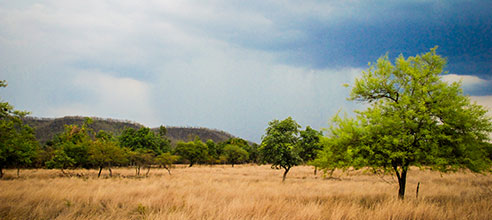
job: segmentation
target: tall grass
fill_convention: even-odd
[[[400,202],[397,197],[397,182],[390,176],[383,177],[358,171],[345,174],[334,172],[337,178],[325,179],[314,175],[311,167],[296,167],[292,169],[284,183],[281,182],[282,170],[273,170],[268,166],[243,165],[232,168],[228,166],[201,166],[189,168],[181,167],[174,169],[171,176],[164,170],[152,170],[149,177],[134,177],[134,169],[116,169],[114,178],[97,178],[97,171],[74,170],[71,177],[64,176],[57,170],[22,170],[20,178],[16,178],[15,170],[8,170],[5,179],[0,181],[0,219],[492,219],[492,176],[467,173],[457,173],[441,175],[435,172],[410,169],[405,200]],[[415,195],[417,182],[421,182],[418,200]]]

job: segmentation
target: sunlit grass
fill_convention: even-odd
[[[163,169],[151,169],[149,177],[136,177],[134,169],[126,168],[114,169],[114,178],[108,178],[106,173],[98,179],[96,170],[71,170],[71,177],[63,176],[59,170],[21,170],[21,178],[16,178],[16,170],[7,170],[6,178],[0,181],[0,219],[247,219],[492,219],[492,176],[467,173],[459,173],[445,174],[441,177],[440,173],[413,169],[409,173],[405,201],[397,200],[397,182],[390,176],[383,177],[358,171],[354,171],[347,174],[335,173],[336,179],[323,179],[320,175],[314,176],[312,167],[303,166],[293,168],[284,183],[281,182],[282,170],[273,170],[268,166],[244,165],[235,167],[225,166],[200,166],[189,168],[182,166],[172,170],[171,176]],[[418,200],[415,193],[417,182],[421,182]]]

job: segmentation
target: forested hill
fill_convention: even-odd
[[[84,122],[86,117],[76,116],[68,116],[60,118],[44,118],[26,117],[24,120],[28,125],[35,129],[36,137],[41,144],[43,144],[52,139],[55,135],[64,131],[65,125],[75,124],[81,126]],[[167,137],[174,143],[181,140],[184,141],[188,141],[193,140],[195,136],[199,136],[201,140],[205,141],[210,139],[217,143],[225,141],[234,136],[226,132],[222,131],[205,128],[168,127],[167,127]],[[144,126],[136,122],[119,120],[98,118],[96,117],[91,117],[93,122],[89,127],[95,131],[104,130],[109,132],[115,135],[119,135],[124,129],[128,127],[137,129]],[[158,132],[158,128],[151,129]]]

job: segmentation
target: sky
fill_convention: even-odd
[[[363,108],[362,104],[346,100],[351,90],[341,85],[349,84],[382,55],[388,54],[391,60],[401,54],[406,57],[424,53],[435,46],[439,46],[437,53],[448,59],[447,74],[442,78],[450,82],[462,80],[464,93],[478,103],[492,110],[492,5],[491,1],[447,1],[415,0],[389,1],[270,1],[266,0],[234,1],[101,0],[88,0],[0,1],[0,79],[7,80],[9,86],[0,90],[1,100],[10,102],[17,109],[30,111],[33,117],[58,117],[70,115],[91,116],[135,121],[150,127],[156,127],[160,125],[202,127],[223,130],[239,137],[259,143],[269,121],[290,116],[304,127],[308,125],[316,129],[329,128],[329,121],[338,112],[349,112]]]

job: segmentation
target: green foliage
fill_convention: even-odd
[[[300,125],[290,117],[288,117],[282,121],[274,120],[269,122],[269,126],[266,130],[266,134],[262,138],[262,142],[259,150],[262,156],[263,162],[271,163],[273,168],[279,169],[282,168],[285,170],[283,180],[284,181],[287,174],[291,167],[298,165],[302,162],[302,160],[299,155],[298,142],[298,137]]]
[[[0,178],[3,177],[3,169],[7,167],[14,167],[18,168],[30,165],[36,154],[38,148],[38,144],[34,136],[34,132],[32,128],[24,124],[22,119],[29,113],[15,110],[8,102],[0,102]],[[6,87],[7,85],[6,81],[0,81],[0,87]]]
[[[202,142],[199,138],[197,138],[193,141],[187,142],[178,142],[176,147],[174,151],[175,151],[175,154],[179,155],[181,158],[186,160],[190,163],[190,167],[194,165],[196,163],[205,162],[209,157],[208,152],[208,148],[206,144]]]
[[[244,149],[238,146],[238,145],[229,144],[224,147],[224,155],[227,159],[228,162],[232,164],[233,168],[234,166],[234,164],[236,164],[244,162],[248,160],[248,152]]]
[[[313,160],[317,157],[318,151],[322,150],[322,146],[320,142],[320,137],[322,136],[322,132],[318,131],[317,131],[309,126],[307,126],[305,130],[301,130],[300,133],[300,137],[298,142],[299,148],[299,155],[302,160],[306,163]]]
[[[118,144],[114,138],[108,132],[100,131],[96,136],[96,140],[92,142],[88,150],[89,157],[89,161],[95,166],[100,168],[100,172],[104,167],[108,167],[110,171],[110,176],[112,176],[111,169],[111,165],[124,164],[128,162],[127,152],[122,148]],[[100,175],[99,171],[98,178]]]
[[[207,145],[209,158],[209,163],[213,164],[219,162],[220,162],[220,156],[222,152],[224,146],[216,144],[213,140],[209,139],[210,140],[207,140],[205,144]]]
[[[153,151],[157,155],[166,152],[170,152],[170,142],[163,136],[158,136],[149,128],[143,127],[137,130],[132,128],[128,128],[124,130],[119,138],[120,143],[122,147],[127,147],[133,150],[142,149],[147,149]]]
[[[399,182],[399,195],[401,199],[404,195],[408,166],[416,166],[438,170],[442,172],[453,171],[460,169],[469,169],[475,172],[490,171],[491,162],[487,155],[486,143],[492,130],[491,119],[486,116],[486,110],[477,104],[471,103],[468,97],[463,94],[460,83],[453,83],[449,84],[440,80],[446,61],[442,57],[436,54],[436,48],[432,48],[430,52],[406,59],[402,56],[398,57],[393,65],[386,56],[382,57],[356,80],[351,95],[350,99],[369,103],[369,108],[364,111],[356,111],[357,119],[336,119],[327,142],[324,155],[329,161],[330,166],[339,167],[353,166],[358,167],[366,166],[385,172],[395,172]]]
[[[80,127],[76,125],[67,125],[64,132],[58,135],[53,141],[54,152],[53,156],[50,160],[46,162],[47,167],[52,168],[59,168],[62,170],[71,167],[79,167],[90,168],[91,164],[89,160],[89,155],[88,151],[91,144],[92,144],[92,140],[91,136],[92,130],[86,126],[92,121],[86,119],[86,122]]]
[[[178,161],[179,157],[180,156],[174,155],[173,156],[170,152],[166,152],[166,153],[161,154],[154,159],[155,163],[160,165],[164,167],[164,168],[168,170],[169,174],[171,174],[170,170],[175,162]]]

